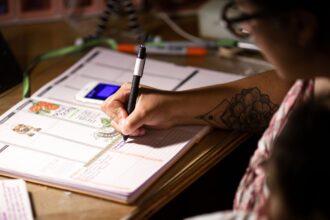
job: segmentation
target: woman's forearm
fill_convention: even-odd
[[[264,130],[268,124],[270,119],[277,109],[283,98],[291,85],[280,79],[273,70],[236,81],[224,84],[187,91],[183,91],[176,94],[182,98],[180,105],[178,104],[176,120],[178,124],[208,124],[216,127],[228,129],[233,129],[256,132]]]

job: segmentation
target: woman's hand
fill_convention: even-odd
[[[143,135],[146,132],[144,127],[163,128],[167,128],[173,126],[175,123],[175,104],[178,100],[175,94],[175,92],[159,90],[148,87],[139,87],[139,94],[134,111],[129,116],[126,110],[126,106],[129,96],[131,87],[131,83],[124,83],[118,91],[107,99],[100,108],[111,118],[111,123],[113,127],[124,135],[137,136]]]

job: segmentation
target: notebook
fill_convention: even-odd
[[[165,172],[184,154],[211,129],[206,126],[178,126],[164,130],[147,130],[146,136],[131,138],[124,142],[121,135],[111,126],[110,119],[100,109],[99,105],[77,101],[74,97],[83,86],[92,81],[99,81],[118,85],[131,80],[135,61],[134,56],[117,52],[101,47],[96,47],[90,51],[70,68],[35,92],[30,98],[22,100],[6,112],[0,118],[0,174],[9,176],[22,178],[26,180],[95,196],[123,203],[133,203],[140,196]],[[181,90],[204,86],[222,82],[227,82],[241,78],[242,76],[218,72],[187,66],[178,66],[173,64],[147,58],[141,83],[150,86],[165,90]]]

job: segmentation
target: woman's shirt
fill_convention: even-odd
[[[297,80],[286,95],[279,108],[272,118],[268,127],[262,136],[258,143],[258,147],[254,153],[243,177],[237,190],[234,202],[234,210],[259,212],[265,204],[268,197],[268,190],[265,183],[265,172],[262,165],[269,159],[272,149],[274,140],[277,136],[284,126],[291,112],[298,104],[303,102],[312,97],[314,92],[314,80]]]
[[[264,165],[269,158],[272,150],[274,140],[277,136],[284,126],[290,114],[295,107],[313,96],[314,92],[314,80],[297,80],[286,95],[279,108],[272,118],[267,129],[262,136],[258,143],[258,147],[253,155],[237,190],[234,202],[234,210],[223,211],[187,218],[190,220],[210,220],[214,219],[229,220],[257,220],[267,219],[267,216],[263,216],[264,207],[265,207],[268,196],[268,190],[266,184]]]

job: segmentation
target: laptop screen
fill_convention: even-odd
[[[22,81],[22,71],[16,59],[10,49],[2,33],[0,31],[0,93],[1,93],[14,86]]]

